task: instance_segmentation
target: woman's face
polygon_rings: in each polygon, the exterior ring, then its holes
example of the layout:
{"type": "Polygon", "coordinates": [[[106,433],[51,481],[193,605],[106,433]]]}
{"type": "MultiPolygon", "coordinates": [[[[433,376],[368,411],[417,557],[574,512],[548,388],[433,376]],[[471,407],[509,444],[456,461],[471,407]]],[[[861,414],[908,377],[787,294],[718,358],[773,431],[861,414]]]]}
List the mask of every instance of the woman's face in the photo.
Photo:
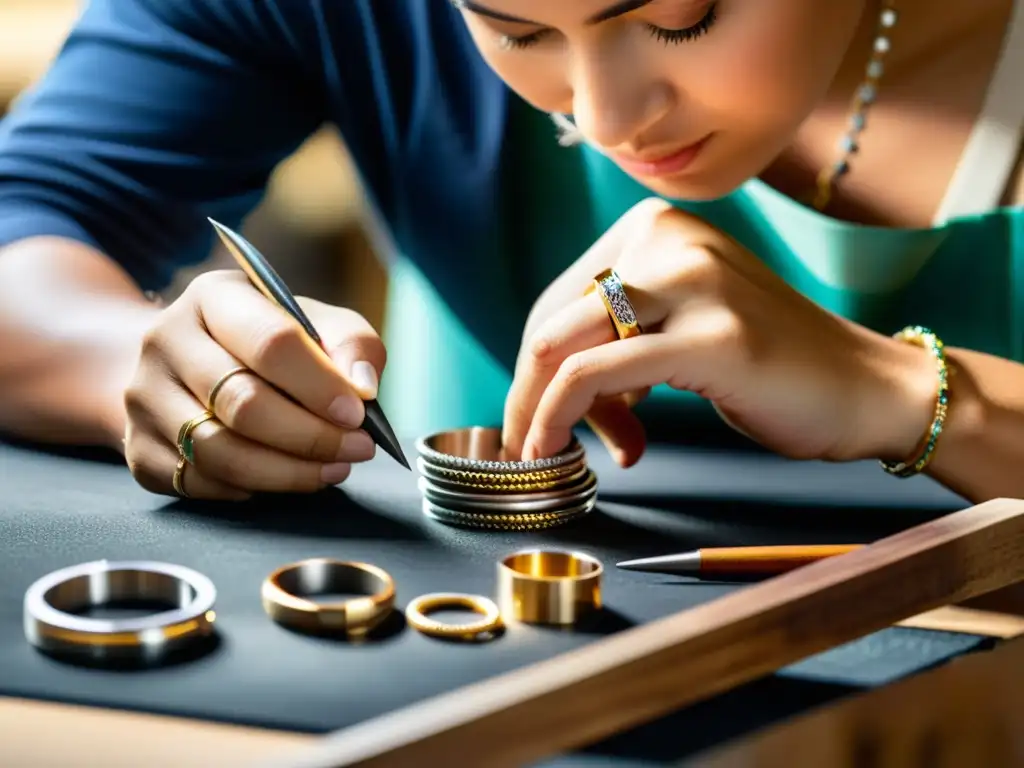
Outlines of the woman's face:
{"type": "Polygon", "coordinates": [[[624,170],[653,191],[670,197],[696,200],[720,197],[764,170],[791,141],[796,130],[827,91],[864,13],[865,0],[532,0],[458,0],[472,36],[489,65],[519,95],[541,111],[571,115],[582,136],[605,151],[624,170]]]}

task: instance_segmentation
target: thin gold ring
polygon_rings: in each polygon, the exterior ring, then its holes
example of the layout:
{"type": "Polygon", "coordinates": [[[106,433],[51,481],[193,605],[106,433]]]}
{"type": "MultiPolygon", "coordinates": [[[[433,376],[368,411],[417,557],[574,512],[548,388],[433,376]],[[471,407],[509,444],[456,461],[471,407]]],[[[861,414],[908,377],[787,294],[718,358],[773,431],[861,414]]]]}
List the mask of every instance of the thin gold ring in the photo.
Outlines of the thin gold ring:
{"type": "Polygon", "coordinates": [[[211,388],[207,401],[208,405],[208,410],[213,411],[216,397],[226,382],[235,375],[241,373],[249,372],[251,370],[245,366],[238,366],[224,373],[214,384],[211,388]]]}
{"type": "Polygon", "coordinates": [[[172,479],[172,483],[175,493],[182,498],[189,498],[188,494],[185,490],[183,484],[183,479],[184,471],[188,463],[184,456],[180,456],[172,479]]]}
{"type": "Polygon", "coordinates": [[[492,634],[503,626],[501,615],[497,605],[487,597],[457,593],[433,593],[418,597],[411,601],[406,609],[406,619],[411,626],[425,635],[449,639],[462,639],[469,640],[478,639],[481,635],[492,634]],[[446,608],[467,608],[482,615],[481,619],[457,624],[441,622],[431,618],[426,614],[446,608]]]}
{"type": "Polygon", "coordinates": [[[588,293],[596,288],[601,298],[611,322],[619,338],[626,339],[641,335],[643,331],[638,321],[635,309],[628,296],[625,285],[614,269],[605,269],[594,277],[588,293]]]}
{"type": "Polygon", "coordinates": [[[179,453],[188,463],[194,464],[195,455],[194,448],[194,442],[192,438],[192,433],[196,427],[209,420],[217,418],[212,411],[206,410],[201,414],[184,422],[180,428],[177,438],[177,445],[179,453]]]}

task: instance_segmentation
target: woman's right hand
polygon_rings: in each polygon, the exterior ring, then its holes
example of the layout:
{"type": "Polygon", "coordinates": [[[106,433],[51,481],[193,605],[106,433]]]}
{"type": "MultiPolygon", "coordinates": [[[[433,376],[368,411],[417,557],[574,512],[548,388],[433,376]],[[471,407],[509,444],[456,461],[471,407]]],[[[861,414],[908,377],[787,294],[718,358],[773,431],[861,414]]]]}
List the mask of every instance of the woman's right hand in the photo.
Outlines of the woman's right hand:
{"type": "Polygon", "coordinates": [[[358,313],[307,299],[298,299],[331,354],[330,359],[317,349],[296,321],[257,291],[241,271],[213,271],[197,277],[176,301],[162,311],[143,342],[136,374],[125,394],[126,416],[125,455],[132,474],[146,490],[176,496],[172,481],[179,458],[177,439],[181,425],[209,409],[216,416],[193,429],[194,462],[185,468],[180,482],[190,498],[240,500],[256,492],[311,492],[346,480],[354,463],[369,460],[376,452],[371,437],[360,429],[365,413],[363,400],[374,398],[387,355],[377,332],[358,313]],[[240,366],[247,370],[230,376],[219,389],[212,404],[207,398],[221,376],[240,366]]]}

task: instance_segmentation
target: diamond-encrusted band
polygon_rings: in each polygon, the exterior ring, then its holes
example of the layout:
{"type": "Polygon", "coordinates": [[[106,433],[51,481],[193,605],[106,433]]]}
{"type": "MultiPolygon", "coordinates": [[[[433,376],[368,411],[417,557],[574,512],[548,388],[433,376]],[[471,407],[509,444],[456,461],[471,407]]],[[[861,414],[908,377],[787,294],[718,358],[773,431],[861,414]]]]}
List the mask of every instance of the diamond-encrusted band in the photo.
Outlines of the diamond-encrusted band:
{"type": "Polygon", "coordinates": [[[620,339],[624,339],[640,335],[643,331],[638,322],[636,312],[628,296],[624,285],[618,274],[613,269],[606,269],[594,277],[594,283],[604,303],[610,319],[620,339]]]}
{"type": "Polygon", "coordinates": [[[935,363],[938,379],[938,386],[933,419],[923,440],[923,444],[918,454],[914,459],[904,462],[881,462],[883,469],[888,473],[901,478],[911,477],[922,472],[932,458],[939,438],[943,430],[949,406],[948,371],[943,342],[929,329],[921,326],[908,326],[896,334],[894,338],[923,347],[930,353],[935,363]]]}
{"type": "MultiPolygon", "coordinates": [[[[480,459],[457,455],[440,450],[436,446],[443,445],[455,437],[461,429],[432,435],[418,439],[416,443],[417,453],[431,463],[457,470],[498,474],[517,474],[555,469],[575,464],[583,460],[586,451],[574,434],[569,444],[561,451],[553,456],[530,460],[509,461],[480,459]]],[[[497,441],[501,430],[495,430],[494,440],[497,441]]]]}

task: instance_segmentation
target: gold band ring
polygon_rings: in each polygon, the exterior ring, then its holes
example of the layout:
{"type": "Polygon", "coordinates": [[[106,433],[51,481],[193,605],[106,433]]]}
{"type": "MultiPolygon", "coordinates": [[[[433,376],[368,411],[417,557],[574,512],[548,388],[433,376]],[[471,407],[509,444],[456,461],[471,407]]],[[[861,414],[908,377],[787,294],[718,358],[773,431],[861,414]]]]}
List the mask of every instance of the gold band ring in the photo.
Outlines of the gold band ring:
{"type": "Polygon", "coordinates": [[[190,419],[183,423],[179,430],[177,438],[177,446],[180,455],[190,464],[194,463],[195,456],[192,435],[193,430],[201,424],[209,420],[216,418],[212,411],[206,410],[200,415],[190,419]]]}
{"type": "Polygon", "coordinates": [[[188,464],[184,456],[180,456],[172,479],[173,489],[177,495],[183,498],[189,498],[189,497],[183,486],[183,479],[184,471],[188,464]]]}
{"type": "Polygon", "coordinates": [[[486,597],[454,593],[434,593],[418,597],[409,603],[406,610],[406,619],[411,626],[421,633],[439,638],[474,640],[485,634],[492,634],[503,626],[500,612],[496,604],[486,597]],[[428,613],[447,608],[467,608],[483,616],[478,620],[457,624],[441,622],[428,617],[428,613]]]}
{"type": "Polygon", "coordinates": [[[589,292],[595,288],[601,297],[613,326],[619,338],[624,339],[641,335],[643,331],[638,321],[636,312],[627,294],[625,286],[616,272],[612,269],[606,269],[595,276],[589,292]]]}
{"type": "Polygon", "coordinates": [[[273,572],[264,580],[261,591],[262,604],[266,613],[277,623],[301,631],[316,633],[342,633],[354,636],[364,635],[382,623],[392,611],[395,597],[395,587],[392,577],[383,569],[366,563],[341,561],[325,558],[315,558],[284,566],[273,572]],[[349,599],[331,602],[315,602],[307,597],[325,594],[353,594],[359,596],[349,599]]]}
{"type": "Polygon", "coordinates": [[[574,624],[585,615],[601,607],[601,584],[603,567],[599,560],[579,552],[533,549],[513,553],[499,562],[497,577],[498,602],[503,616],[526,623],[564,625],[574,624]]]}
{"type": "Polygon", "coordinates": [[[215,404],[215,399],[226,382],[235,375],[241,373],[249,372],[251,370],[245,366],[238,366],[224,373],[214,384],[211,388],[207,401],[208,410],[213,411],[215,404]]]}

